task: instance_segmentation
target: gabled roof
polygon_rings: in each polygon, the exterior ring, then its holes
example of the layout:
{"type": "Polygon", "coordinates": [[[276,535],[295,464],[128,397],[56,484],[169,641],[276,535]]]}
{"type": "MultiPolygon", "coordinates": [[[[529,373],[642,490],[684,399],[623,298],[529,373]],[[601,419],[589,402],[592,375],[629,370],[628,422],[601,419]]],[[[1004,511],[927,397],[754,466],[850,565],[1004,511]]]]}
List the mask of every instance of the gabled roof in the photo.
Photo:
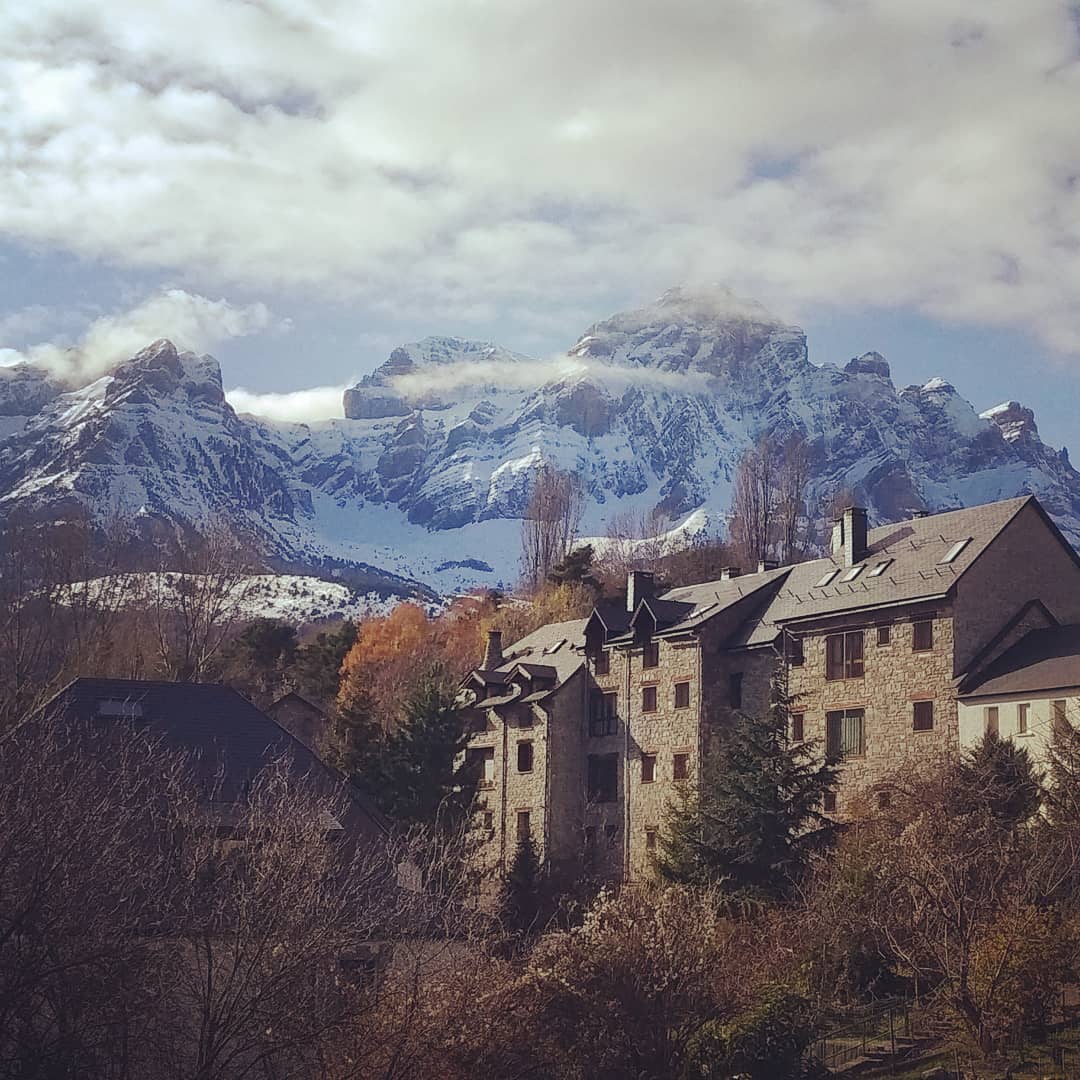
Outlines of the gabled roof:
{"type": "Polygon", "coordinates": [[[221,785],[215,796],[226,803],[240,801],[248,784],[264,766],[288,753],[294,773],[336,789],[343,788],[368,821],[364,832],[386,831],[381,816],[368,804],[362,794],[293,735],[233,689],[220,684],[201,684],[83,677],[74,680],[44,706],[42,712],[58,713],[86,724],[127,721],[146,730],[168,749],[194,755],[199,775],[206,781],[213,780],[221,766],[221,785]]]}
{"type": "Polygon", "coordinates": [[[758,621],[744,629],[743,644],[756,645],[772,642],[785,625],[797,626],[798,621],[862,610],[941,598],[948,594],[957,581],[1028,502],[1038,505],[1031,495],[881,526],[868,532],[868,554],[856,565],[862,569],[850,580],[844,581],[849,572],[841,560],[831,556],[791,566],[783,585],[758,621]],[[968,541],[950,563],[941,562],[951,549],[961,540],[968,541]],[[827,585],[819,584],[831,570],[837,573],[827,585]],[[882,562],[887,564],[880,574],[873,573],[882,562]]]}
{"type": "Polygon", "coordinates": [[[1017,694],[1057,691],[1080,688],[1080,624],[1049,627],[1031,631],[978,674],[966,688],[961,697],[983,698],[1017,694]]]}
{"type": "Polygon", "coordinates": [[[504,663],[494,670],[472,672],[465,680],[478,680],[498,690],[497,694],[476,702],[477,708],[495,708],[517,702],[537,702],[557,691],[583,664],[584,634],[587,619],[579,619],[545,625],[504,649],[504,663]],[[522,689],[511,684],[512,677],[519,672],[531,679],[536,678],[551,680],[555,685],[522,696],[522,689]]]}

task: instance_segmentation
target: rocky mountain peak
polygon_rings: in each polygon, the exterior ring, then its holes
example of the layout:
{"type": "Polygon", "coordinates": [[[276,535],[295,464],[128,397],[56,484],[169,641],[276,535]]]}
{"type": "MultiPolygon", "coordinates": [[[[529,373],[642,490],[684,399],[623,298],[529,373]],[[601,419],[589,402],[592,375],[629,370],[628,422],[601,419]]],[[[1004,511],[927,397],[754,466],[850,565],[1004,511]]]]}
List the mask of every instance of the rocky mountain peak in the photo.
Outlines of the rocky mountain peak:
{"type": "Polygon", "coordinates": [[[891,379],[891,372],[889,364],[881,354],[875,351],[870,351],[852,359],[846,364],[844,371],[850,374],[865,374],[879,377],[887,380],[891,379]]]}
{"type": "Polygon", "coordinates": [[[21,362],[13,365],[0,366],[0,417],[30,416],[38,412],[65,389],[61,382],[44,369],[28,362],[21,362]]]}
{"type": "Polygon", "coordinates": [[[208,355],[200,356],[192,352],[181,352],[169,339],[158,339],[127,360],[112,369],[112,381],[106,392],[106,402],[143,403],[156,399],[179,395],[214,406],[223,406],[225,401],[220,366],[214,358],[208,355]]]}
{"type": "Polygon", "coordinates": [[[1010,443],[1017,443],[1038,440],[1038,432],[1033,410],[1022,405],[1016,401],[1006,401],[980,414],[981,418],[992,422],[1000,431],[1004,439],[1010,443]]]}

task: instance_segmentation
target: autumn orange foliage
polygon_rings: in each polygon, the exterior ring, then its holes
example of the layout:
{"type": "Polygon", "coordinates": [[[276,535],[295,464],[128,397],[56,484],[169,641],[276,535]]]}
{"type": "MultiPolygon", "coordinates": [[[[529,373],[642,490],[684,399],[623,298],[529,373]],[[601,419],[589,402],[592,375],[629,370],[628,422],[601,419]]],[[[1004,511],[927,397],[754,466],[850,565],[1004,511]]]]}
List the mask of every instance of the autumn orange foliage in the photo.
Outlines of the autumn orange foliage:
{"type": "Polygon", "coordinates": [[[592,608],[595,596],[587,589],[576,585],[546,586],[527,599],[507,598],[489,592],[455,598],[439,616],[430,617],[414,603],[401,603],[387,615],[365,619],[360,624],[355,642],[342,664],[338,706],[345,713],[369,715],[386,730],[393,729],[410,686],[435,669],[453,686],[481,662],[488,629],[500,629],[508,645],[546,623],[584,617],[592,608]]]}

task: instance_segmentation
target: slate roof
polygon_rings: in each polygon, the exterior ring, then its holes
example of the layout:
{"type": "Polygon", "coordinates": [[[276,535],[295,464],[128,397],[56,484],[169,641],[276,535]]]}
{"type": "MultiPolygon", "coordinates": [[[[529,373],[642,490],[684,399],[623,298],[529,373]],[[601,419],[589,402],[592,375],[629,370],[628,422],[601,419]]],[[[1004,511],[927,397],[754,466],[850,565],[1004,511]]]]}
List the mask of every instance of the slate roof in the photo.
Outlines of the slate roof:
{"type": "Polygon", "coordinates": [[[359,790],[318,758],[307,746],[233,689],[223,685],[94,678],[75,679],[46,705],[43,711],[62,714],[86,724],[127,721],[147,731],[168,749],[194,755],[199,775],[206,781],[212,780],[221,766],[222,782],[215,801],[234,803],[241,799],[247,785],[264,766],[288,753],[296,776],[308,776],[330,790],[344,789],[363,818],[359,831],[375,834],[385,832],[385,823],[359,790]]]}
{"type": "Polygon", "coordinates": [[[965,690],[960,697],[988,697],[1080,688],[1080,624],[1048,627],[1031,631],[983,670],[965,690]]]}
{"type": "Polygon", "coordinates": [[[554,686],[532,692],[524,696],[520,687],[508,686],[504,692],[478,701],[476,706],[486,708],[507,705],[517,701],[532,703],[541,701],[556,690],[583,665],[585,618],[545,625],[509,646],[504,652],[504,662],[495,669],[472,673],[481,675],[486,683],[504,685],[518,668],[532,676],[554,680],[554,686]]]}
{"type": "Polygon", "coordinates": [[[846,572],[842,560],[831,556],[792,566],[788,570],[785,581],[760,618],[745,631],[744,644],[764,644],[775,639],[783,625],[799,620],[944,597],[967,569],[1032,497],[1027,496],[881,526],[868,532],[868,555],[856,565],[863,568],[854,580],[843,582],[846,572]],[[943,565],[942,560],[954,544],[962,540],[969,541],[953,561],[943,565]],[[818,587],[818,583],[830,569],[840,571],[828,586],[818,587]],[[891,559],[881,575],[871,576],[875,566],[891,559]]]}

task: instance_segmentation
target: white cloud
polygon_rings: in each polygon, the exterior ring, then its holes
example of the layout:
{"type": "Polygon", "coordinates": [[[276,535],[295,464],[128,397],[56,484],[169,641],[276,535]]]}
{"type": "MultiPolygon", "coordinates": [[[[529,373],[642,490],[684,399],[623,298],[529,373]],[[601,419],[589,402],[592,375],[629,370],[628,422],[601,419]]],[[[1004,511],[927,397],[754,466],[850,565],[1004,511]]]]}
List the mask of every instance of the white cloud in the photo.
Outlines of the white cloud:
{"type": "Polygon", "coordinates": [[[818,304],[908,306],[942,318],[1032,329],[1056,349],[1080,352],[1080,129],[1074,121],[1080,86],[1076,27],[1068,0],[672,0],[662,5],[646,0],[406,0],[357,7],[342,0],[277,5],[68,0],[41,0],[0,10],[0,231],[130,266],[162,267],[219,288],[280,286],[357,300],[372,312],[537,323],[614,293],[646,295],[693,274],[720,278],[793,317],[818,304]]]}
{"type": "Polygon", "coordinates": [[[43,342],[20,350],[0,348],[0,363],[7,364],[29,361],[75,383],[89,381],[117,363],[130,357],[155,339],[169,338],[180,348],[204,353],[223,341],[265,331],[276,326],[268,308],[260,303],[238,307],[224,300],[214,300],[179,289],[167,289],[149,297],[129,310],[99,317],[89,324],[77,342],[71,345],[43,342]]]}
{"type": "Polygon", "coordinates": [[[226,391],[226,398],[237,412],[254,414],[276,421],[309,422],[343,416],[343,394],[346,388],[342,385],[317,387],[300,391],[276,393],[262,393],[239,387],[226,391]]]}

